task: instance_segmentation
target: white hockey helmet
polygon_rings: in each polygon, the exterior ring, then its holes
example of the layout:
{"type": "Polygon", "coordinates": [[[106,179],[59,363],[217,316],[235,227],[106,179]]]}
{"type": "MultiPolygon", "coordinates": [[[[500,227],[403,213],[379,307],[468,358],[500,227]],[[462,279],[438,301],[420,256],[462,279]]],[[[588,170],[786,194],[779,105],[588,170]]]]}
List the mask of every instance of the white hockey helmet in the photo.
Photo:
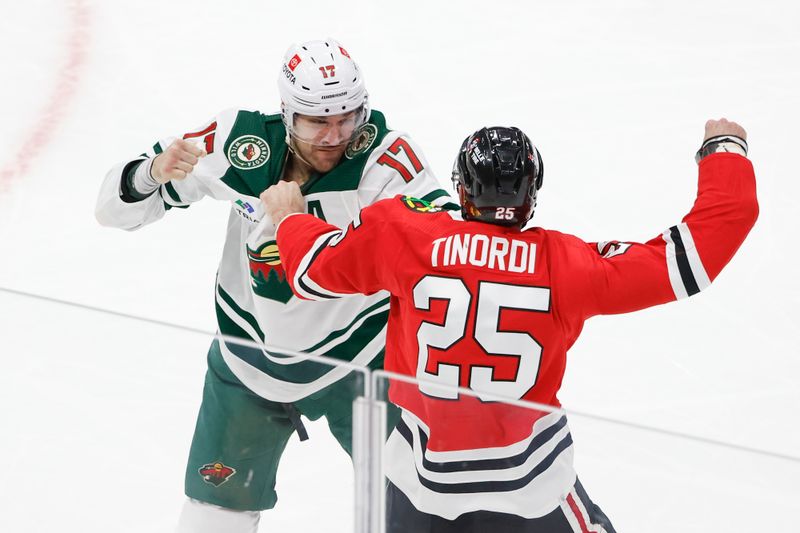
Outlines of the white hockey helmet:
{"type": "Polygon", "coordinates": [[[370,111],[368,96],[361,71],[345,49],[335,40],[329,38],[325,40],[316,40],[290,46],[285,54],[278,82],[282,105],[281,110],[288,140],[291,135],[308,142],[295,131],[295,114],[323,117],[342,114],[355,111],[353,126],[355,130],[369,119],[370,111]]]}

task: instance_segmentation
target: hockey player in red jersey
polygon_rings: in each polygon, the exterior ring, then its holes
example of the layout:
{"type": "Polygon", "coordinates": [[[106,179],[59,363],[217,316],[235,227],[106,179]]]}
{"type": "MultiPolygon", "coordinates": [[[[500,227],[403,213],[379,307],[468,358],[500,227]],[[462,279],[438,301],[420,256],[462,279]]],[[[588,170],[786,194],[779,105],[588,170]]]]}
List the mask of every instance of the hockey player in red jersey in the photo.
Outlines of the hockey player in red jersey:
{"type": "Polygon", "coordinates": [[[365,208],[345,231],[304,213],[303,200],[293,183],[280,183],[263,193],[261,199],[277,224],[277,241],[292,289],[301,298],[324,300],[385,289],[392,293],[385,368],[420,379],[419,387],[392,383],[389,399],[403,409],[403,417],[390,436],[385,451],[387,459],[389,531],[452,533],[505,532],[614,532],[610,522],[584,491],[574,470],[572,441],[565,414],[513,407],[495,400],[499,397],[559,406],[557,395],[564,373],[567,354],[589,316],[633,311],[690,296],[706,288],[733,256],[756,220],[758,212],[753,169],[747,157],[746,132],[738,124],[723,120],[707,122],[703,144],[698,152],[699,182],[696,204],[681,222],[645,243],[617,242],[587,243],[574,236],[536,227],[523,228],[532,215],[543,176],[542,158],[526,136],[517,128],[484,128],[465,139],[452,172],[462,211],[445,211],[410,197],[396,197],[365,208]],[[456,386],[471,388],[478,398],[457,394],[456,386]]]}

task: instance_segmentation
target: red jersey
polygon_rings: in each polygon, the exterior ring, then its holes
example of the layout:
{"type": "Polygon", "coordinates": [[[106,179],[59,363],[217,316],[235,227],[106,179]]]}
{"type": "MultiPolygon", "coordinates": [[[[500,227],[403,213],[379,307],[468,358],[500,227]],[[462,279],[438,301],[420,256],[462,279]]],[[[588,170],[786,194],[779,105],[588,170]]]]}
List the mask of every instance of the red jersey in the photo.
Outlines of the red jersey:
{"type": "Polygon", "coordinates": [[[389,398],[405,411],[388,444],[387,476],[423,511],[453,519],[461,513],[482,509],[534,517],[550,512],[574,483],[571,439],[564,415],[511,407],[495,400],[502,397],[558,406],[557,394],[565,371],[566,353],[580,334],[584,321],[593,315],[629,312],[690,296],[706,288],[733,256],[757,218],[754,172],[748,159],[736,154],[713,154],[700,162],[698,197],[683,221],[645,243],[619,242],[587,243],[574,236],[540,228],[520,229],[464,220],[456,212],[444,211],[409,197],[397,197],[368,206],[345,231],[306,214],[289,216],[277,227],[278,248],[292,288],[301,298],[325,300],[353,293],[373,293],[385,289],[392,295],[384,368],[420,379],[419,387],[393,383],[389,398]],[[476,390],[478,399],[456,393],[455,385],[476,390]]]}

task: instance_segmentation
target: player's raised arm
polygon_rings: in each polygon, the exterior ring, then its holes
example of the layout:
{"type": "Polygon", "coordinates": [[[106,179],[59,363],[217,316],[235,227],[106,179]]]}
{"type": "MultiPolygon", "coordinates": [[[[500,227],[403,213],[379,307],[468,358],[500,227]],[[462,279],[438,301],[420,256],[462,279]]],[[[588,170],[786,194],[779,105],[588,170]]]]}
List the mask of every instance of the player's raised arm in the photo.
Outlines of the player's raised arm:
{"type": "Polygon", "coordinates": [[[391,244],[387,243],[388,233],[384,231],[385,218],[381,215],[385,202],[380,202],[361,211],[353,222],[344,230],[329,224],[311,215],[304,214],[304,202],[298,186],[290,182],[280,182],[262,193],[261,198],[267,213],[277,225],[276,236],[281,259],[293,292],[301,298],[311,300],[326,300],[356,293],[371,294],[386,287],[381,264],[391,260],[386,254],[390,253],[391,244]]]}
{"type": "Polygon", "coordinates": [[[201,157],[207,156],[206,150],[191,141],[182,139],[177,139],[170,144],[166,150],[154,158],[151,162],[150,176],[153,182],[150,183],[154,190],[157,185],[166,183],[175,180],[183,180],[191,173],[201,157]]]}
{"type": "Polygon", "coordinates": [[[103,225],[129,230],[133,230],[160,219],[171,207],[184,208],[208,194],[207,188],[199,178],[214,179],[224,174],[227,165],[219,145],[223,144],[236,116],[236,110],[226,110],[205,124],[196,131],[183,134],[180,138],[170,137],[157,142],[151,149],[137,157],[114,166],[107,174],[100,190],[95,211],[97,220],[103,225]]]}
{"type": "Polygon", "coordinates": [[[708,121],[702,145],[696,156],[699,166],[698,194],[692,210],[678,223],[644,244],[619,242],[592,243],[588,252],[585,244],[565,239],[564,248],[589,275],[584,277],[584,283],[569,284],[566,297],[586,301],[586,316],[627,312],[691,296],[708,287],[734,255],[755,223],[758,214],[754,170],[747,157],[746,133],[740,125],[723,119],[708,121]]]}

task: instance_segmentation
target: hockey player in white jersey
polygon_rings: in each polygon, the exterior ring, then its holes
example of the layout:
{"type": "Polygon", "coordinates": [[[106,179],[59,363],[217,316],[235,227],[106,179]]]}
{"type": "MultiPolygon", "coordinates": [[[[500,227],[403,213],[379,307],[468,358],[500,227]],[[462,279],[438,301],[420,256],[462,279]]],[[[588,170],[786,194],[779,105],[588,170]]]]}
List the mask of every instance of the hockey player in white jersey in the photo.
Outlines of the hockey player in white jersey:
{"type": "Polygon", "coordinates": [[[258,198],[262,191],[281,180],[298,183],[303,193],[307,212],[342,228],[363,208],[379,200],[403,194],[439,203],[448,201],[418,147],[406,134],[389,130],[381,113],[371,110],[362,74],[342,45],[329,39],[294,45],[286,52],[279,76],[282,113],[270,115],[239,109],[225,110],[193,132],[159,141],[148,152],[116,166],[105,176],[95,212],[101,224],[131,231],[160,219],[169,209],[184,208],[206,197],[231,203],[226,241],[216,280],[216,312],[219,331],[225,338],[214,342],[209,351],[205,388],[186,472],[186,500],[178,531],[256,532],[261,511],[276,505],[275,475],[283,449],[294,430],[305,439],[300,413],[313,420],[325,415],[336,439],[351,454],[351,395],[347,395],[348,370],[289,355],[293,352],[305,352],[374,367],[382,365],[389,297],[387,293],[310,303],[294,297],[280,262],[272,223],[258,198]],[[287,351],[257,349],[226,340],[232,336],[287,351]]]}

